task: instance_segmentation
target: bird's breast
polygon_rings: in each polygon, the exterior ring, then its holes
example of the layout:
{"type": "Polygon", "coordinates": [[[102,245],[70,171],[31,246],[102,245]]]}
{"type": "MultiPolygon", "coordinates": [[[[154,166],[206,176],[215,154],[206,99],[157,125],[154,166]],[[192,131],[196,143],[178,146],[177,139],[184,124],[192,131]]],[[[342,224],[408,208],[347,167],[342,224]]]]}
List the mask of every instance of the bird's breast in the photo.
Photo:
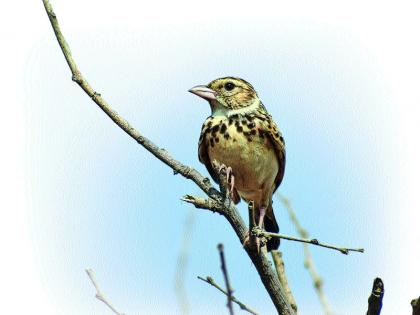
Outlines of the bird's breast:
{"type": "Polygon", "coordinates": [[[235,186],[240,191],[256,190],[266,186],[272,187],[279,168],[279,163],[273,147],[270,140],[259,130],[259,124],[258,120],[219,118],[215,116],[213,125],[218,127],[213,127],[210,132],[206,134],[206,139],[210,161],[216,160],[232,168],[235,179],[235,186]]]}

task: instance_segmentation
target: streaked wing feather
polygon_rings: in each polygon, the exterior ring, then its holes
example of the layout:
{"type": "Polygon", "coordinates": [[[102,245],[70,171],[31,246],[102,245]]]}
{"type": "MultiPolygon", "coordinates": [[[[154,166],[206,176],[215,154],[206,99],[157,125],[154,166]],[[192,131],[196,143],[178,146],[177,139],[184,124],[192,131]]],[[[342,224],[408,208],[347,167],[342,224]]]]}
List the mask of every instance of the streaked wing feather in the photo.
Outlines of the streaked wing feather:
{"type": "Polygon", "coordinates": [[[262,122],[261,127],[263,130],[264,134],[271,142],[275,150],[279,163],[279,168],[278,173],[275,179],[275,187],[274,192],[279,187],[282,181],[284,176],[286,159],[285,145],[284,140],[280,131],[276,124],[272,119],[270,115],[266,112],[264,107],[264,111],[261,111],[258,115],[262,122]]]}

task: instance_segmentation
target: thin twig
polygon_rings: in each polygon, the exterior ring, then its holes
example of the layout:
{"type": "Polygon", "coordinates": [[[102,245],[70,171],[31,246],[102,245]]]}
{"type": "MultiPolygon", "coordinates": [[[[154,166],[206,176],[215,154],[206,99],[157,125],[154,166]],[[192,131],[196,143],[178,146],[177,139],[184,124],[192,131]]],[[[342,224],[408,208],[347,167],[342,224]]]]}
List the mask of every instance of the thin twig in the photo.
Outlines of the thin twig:
{"type": "Polygon", "coordinates": [[[353,248],[349,248],[339,247],[320,242],[316,239],[308,239],[291,236],[282,234],[274,233],[265,231],[258,227],[255,227],[252,232],[252,233],[258,237],[271,238],[278,238],[287,240],[300,242],[314,245],[339,251],[342,253],[347,255],[350,251],[358,252],[363,253],[365,249],[361,248],[357,249],[353,248]]]}
{"type": "MultiPolygon", "coordinates": [[[[228,293],[215,282],[213,278],[208,276],[209,277],[204,278],[199,276],[197,278],[211,285],[227,296],[228,296],[228,293]]],[[[258,313],[250,308],[240,301],[234,296],[231,296],[231,298],[232,302],[236,303],[241,309],[255,315],[258,315],[258,313]]]]}
{"type": "MultiPolygon", "coordinates": [[[[180,174],[186,178],[195,182],[199,188],[203,190],[217,205],[217,209],[228,221],[237,235],[242,245],[247,235],[247,228],[236,207],[223,197],[219,191],[212,186],[210,180],[202,175],[196,170],[175,160],[167,151],[159,147],[141,134],[133,127],[111,107],[99,93],[94,90],[80,72],[72,56],[71,52],[61,31],[57,18],[49,1],[43,0],[43,3],[60,47],[72,73],[72,80],[76,82],[86,93],[111,119],[117,125],[132,138],[165,164],[172,168],[174,174],[180,174]]],[[[261,280],[270,296],[271,299],[279,314],[291,315],[295,313],[289,304],[279,281],[266,256],[262,253],[256,253],[250,249],[244,248],[253,263],[260,276],[261,280]]]]}
{"type": "Polygon", "coordinates": [[[221,264],[221,268],[223,273],[226,286],[227,296],[228,300],[227,301],[227,306],[229,310],[230,315],[234,315],[234,312],[232,302],[233,291],[230,284],[227,268],[224,255],[224,247],[222,243],[218,244],[218,248],[220,256],[221,264]]]}
{"type": "Polygon", "coordinates": [[[383,281],[379,278],[375,278],[373,284],[371,295],[369,296],[368,303],[368,310],[366,314],[367,315],[380,315],[382,307],[382,302],[384,294],[384,286],[383,281]]]}
{"type": "MultiPolygon", "coordinates": [[[[255,226],[253,227],[251,235],[258,237],[264,237],[266,238],[275,237],[283,239],[288,240],[306,243],[323,247],[333,249],[339,251],[344,254],[347,254],[351,251],[364,253],[364,249],[362,248],[359,249],[339,247],[319,242],[317,239],[301,238],[282,234],[267,232],[255,226]]],[[[186,195],[180,200],[190,203],[194,204],[197,208],[206,209],[222,214],[223,214],[223,207],[213,199],[208,199],[200,197],[190,195],[186,195]]]]}
{"type": "MultiPolygon", "coordinates": [[[[312,279],[315,290],[322,306],[324,311],[324,315],[333,315],[334,313],[332,310],[329,302],[323,288],[323,281],[316,269],[308,244],[304,243],[303,245],[304,251],[304,266],[308,271],[312,279]]],[[[308,232],[303,228],[298,219],[296,214],[289,201],[286,197],[277,194],[277,196],[286,208],[289,215],[290,219],[294,225],[299,235],[303,238],[309,238],[308,232]]]]}
{"type": "Polygon", "coordinates": [[[96,290],[96,294],[95,297],[109,307],[112,311],[114,313],[117,315],[124,315],[124,313],[122,313],[118,312],[106,298],[103,294],[96,280],[96,278],[92,269],[87,269],[85,270],[92,283],[96,290]]]}
{"type": "Polygon", "coordinates": [[[292,308],[296,311],[297,311],[297,305],[291,290],[288,284],[288,283],[285,271],[284,262],[282,258],[282,254],[280,251],[276,250],[272,250],[271,253],[275,267],[278,276],[281,283],[285,290],[285,293],[288,298],[290,304],[292,308]]]}

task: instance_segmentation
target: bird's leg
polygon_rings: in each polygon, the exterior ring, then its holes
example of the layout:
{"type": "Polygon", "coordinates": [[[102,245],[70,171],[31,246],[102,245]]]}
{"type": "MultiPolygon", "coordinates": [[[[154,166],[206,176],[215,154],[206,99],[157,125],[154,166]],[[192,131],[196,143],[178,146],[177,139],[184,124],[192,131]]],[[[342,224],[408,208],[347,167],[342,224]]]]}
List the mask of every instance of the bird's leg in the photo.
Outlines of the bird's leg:
{"type": "Polygon", "coordinates": [[[258,224],[259,228],[263,229],[263,223],[264,217],[266,213],[266,207],[260,207],[259,220],[258,224]]]}
{"type": "Polygon", "coordinates": [[[255,210],[254,201],[250,201],[248,204],[249,225],[249,229],[247,231],[243,242],[243,246],[247,248],[254,249],[255,249],[256,247],[257,253],[259,253],[261,245],[260,238],[253,234],[253,229],[254,229],[256,225],[255,218],[255,213],[254,215],[255,210]]]}
{"type": "MultiPolygon", "coordinates": [[[[252,231],[248,230],[244,241],[243,244],[244,247],[249,245],[252,241],[254,242],[258,253],[260,252],[261,246],[261,241],[259,237],[256,237],[251,235],[252,231]]],[[[263,229],[263,225],[264,217],[266,213],[266,207],[260,207],[259,209],[259,213],[258,228],[263,229]]],[[[254,223],[255,225],[255,220],[254,223]]],[[[264,243],[265,245],[265,240],[264,243]]]]}

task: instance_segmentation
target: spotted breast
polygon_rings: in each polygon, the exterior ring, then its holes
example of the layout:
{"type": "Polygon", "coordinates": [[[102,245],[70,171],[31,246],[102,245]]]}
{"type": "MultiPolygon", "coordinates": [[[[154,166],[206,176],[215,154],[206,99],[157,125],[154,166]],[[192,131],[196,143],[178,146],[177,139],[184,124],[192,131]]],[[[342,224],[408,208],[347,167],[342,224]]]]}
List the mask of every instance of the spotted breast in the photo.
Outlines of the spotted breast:
{"type": "MultiPolygon", "coordinates": [[[[284,172],[284,157],[280,160],[275,147],[271,138],[278,138],[282,143],[284,141],[271,117],[262,113],[256,113],[256,114],[226,116],[209,116],[203,125],[199,142],[199,160],[207,166],[211,166],[211,161],[215,160],[231,167],[235,176],[235,187],[240,197],[248,201],[250,200],[259,201],[266,206],[268,206],[271,195],[281,182],[284,172]]],[[[209,172],[216,181],[218,180],[212,168],[208,167],[209,172]]]]}

